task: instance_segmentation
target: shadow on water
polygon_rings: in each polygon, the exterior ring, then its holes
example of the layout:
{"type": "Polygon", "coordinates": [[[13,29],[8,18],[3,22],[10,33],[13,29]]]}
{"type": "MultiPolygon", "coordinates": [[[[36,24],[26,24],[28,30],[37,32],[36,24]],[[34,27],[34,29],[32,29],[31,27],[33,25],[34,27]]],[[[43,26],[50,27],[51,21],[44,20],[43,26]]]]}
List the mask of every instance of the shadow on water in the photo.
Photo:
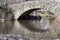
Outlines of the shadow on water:
{"type": "Polygon", "coordinates": [[[47,29],[48,30],[43,30],[39,28],[36,28],[35,25],[37,24],[33,25],[33,23],[32,22],[34,21],[41,21],[39,20],[20,20],[18,21],[22,26],[23,24],[23,28],[24,27],[31,31],[36,32],[44,32],[49,30],[47,29]],[[32,21],[31,23],[30,21],[31,21],[32,21]]]}

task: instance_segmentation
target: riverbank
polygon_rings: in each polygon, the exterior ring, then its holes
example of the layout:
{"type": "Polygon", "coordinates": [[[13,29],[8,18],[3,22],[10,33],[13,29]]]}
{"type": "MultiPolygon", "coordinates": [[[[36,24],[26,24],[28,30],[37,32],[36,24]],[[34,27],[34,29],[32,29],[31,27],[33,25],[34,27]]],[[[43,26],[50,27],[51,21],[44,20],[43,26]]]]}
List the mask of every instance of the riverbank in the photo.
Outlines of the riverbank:
{"type": "Polygon", "coordinates": [[[0,40],[60,40],[59,38],[54,39],[50,38],[38,38],[36,39],[31,37],[29,38],[19,35],[9,34],[2,34],[4,33],[0,34],[0,40]]]}

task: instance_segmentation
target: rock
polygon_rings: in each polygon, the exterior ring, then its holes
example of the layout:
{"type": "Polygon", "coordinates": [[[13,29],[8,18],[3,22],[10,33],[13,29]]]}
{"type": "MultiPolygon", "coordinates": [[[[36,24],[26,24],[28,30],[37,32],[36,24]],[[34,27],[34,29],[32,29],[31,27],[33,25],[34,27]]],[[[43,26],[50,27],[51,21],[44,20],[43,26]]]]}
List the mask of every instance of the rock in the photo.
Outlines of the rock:
{"type": "Polygon", "coordinates": [[[7,40],[7,37],[3,37],[3,40],[7,40]]]}
{"type": "Polygon", "coordinates": [[[56,40],[60,40],[60,39],[53,39],[56,40]]]}
{"type": "Polygon", "coordinates": [[[19,40],[23,40],[25,39],[19,38],[17,39],[19,40]]]}
{"type": "Polygon", "coordinates": [[[8,38],[8,40],[16,40],[13,38],[8,38]]]}

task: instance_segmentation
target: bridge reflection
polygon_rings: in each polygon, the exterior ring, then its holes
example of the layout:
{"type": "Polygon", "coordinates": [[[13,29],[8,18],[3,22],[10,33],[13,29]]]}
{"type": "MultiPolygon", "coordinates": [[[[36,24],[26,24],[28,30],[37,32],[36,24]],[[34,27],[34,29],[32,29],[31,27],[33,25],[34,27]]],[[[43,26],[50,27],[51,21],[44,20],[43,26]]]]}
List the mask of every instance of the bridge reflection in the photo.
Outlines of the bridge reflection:
{"type": "Polygon", "coordinates": [[[20,20],[40,20],[41,18],[41,16],[24,16],[21,18],[18,19],[20,20]]]}
{"type": "Polygon", "coordinates": [[[27,29],[27,34],[30,30],[31,32],[44,32],[44,31],[47,31],[47,30],[49,27],[48,27],[48,23],[45,28],[45,26],[43,23],[40,23],[40,20],[20,20],[20,21],[17,21],[17,20],[16,21],[4,21],[4,22],[0,20],[0,33],[4,33],[4,34],[22,34],[25,33],[27,29]],[[43,24],[43,26],[40,25],[43,24]],[[46,28],[47,28],[47,29],[46,28]],[[24,31],[24,32],[23,31],[24,31]]]}

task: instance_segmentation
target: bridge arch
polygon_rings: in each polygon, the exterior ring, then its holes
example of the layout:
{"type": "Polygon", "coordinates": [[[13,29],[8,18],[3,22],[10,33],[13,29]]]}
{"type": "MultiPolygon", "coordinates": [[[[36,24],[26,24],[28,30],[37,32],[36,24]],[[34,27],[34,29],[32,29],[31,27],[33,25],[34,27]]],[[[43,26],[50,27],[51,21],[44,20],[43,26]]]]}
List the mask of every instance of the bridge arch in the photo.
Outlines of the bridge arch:
{"type": "Polygon", "coordinates": [[[34,1],[29,1],[25,2],[17,4],[11,5],[11,6],[14,11],[14,13],[13,13],[15,17],[15,19],[18,19],[25,11],[36,8],[42,8],[48,10],[56,15],[59,14],[60,14],[60,3],[58,2],[59,3],[55,2],[46,2],[34,1]]]}
{"type": "MultiPolygon", "coordinates": [[[[45,10],[41,8],[32,8],[34,9],[30,9],[26,11],[19,16],[18,20],[22,19],[26,17],[31,17],[29,14],[35,11],[38,12],[40,13],[38,14],[51,14],[53,15],[55,14],[47,10],[45,10]]],[[[40,18],[41,20],[42,15],[38,15],[40,18]]],[[[37,15],[38,13],[36,13],[37,15]]]]}
{"type": "Polygon", "coordinates": [[[27,15],[28,15],[34,11],[39,10],[41,10],[41,8],[33,8],[31,9],[30,9],[26,11],[19,16],[18,20],[27,15]]]}

